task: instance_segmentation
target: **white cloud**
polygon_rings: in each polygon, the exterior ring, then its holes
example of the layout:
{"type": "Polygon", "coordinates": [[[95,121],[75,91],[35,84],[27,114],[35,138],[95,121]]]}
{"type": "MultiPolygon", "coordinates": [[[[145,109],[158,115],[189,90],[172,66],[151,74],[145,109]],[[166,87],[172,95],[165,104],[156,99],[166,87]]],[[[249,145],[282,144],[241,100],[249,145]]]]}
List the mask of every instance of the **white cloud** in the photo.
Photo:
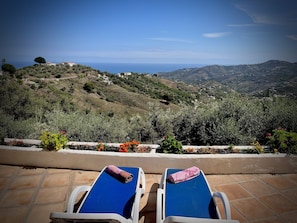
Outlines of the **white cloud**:
{"type": "Polygon", "coordinates": [[[240,10],[242,11],[251,18],[254,23],[261,24],[273,24],[275,23],[274,19],[269,16],[262,13],[257,12],[250,7],[246,5],[240,4],[235,4],[235,7],[240,10]]]}
{"type": "Polygon", "coordinates": [[[191,41],[186,39],[176,38],[160,37],[153,37],[148,39],[151,39],[149,40],[160,41],[173,42],[177,42],[190,43],[194,43],[191,41]]]}
{"type": "Polygon", "coordinates": [[[252,2],[241,3],[235,4],[235,7],[241,11],[243,11],[246,15],[250,17],[255,24],[281,25],[286,24],[296,23],[296,15],[294,11],[289,11],[290,9],[290,5],[288,2],[284,1],[275,1],[265,0],[263,1],[258,1],[251,3],[252,2]],[[287,8],[282,8],[285,7],[287,8]]]}
{"type": "Polygon", "coordinates": [[[292,40],[297,41],[297,35],[287,35],[288,38],[292,40]]]}
{"type": "Polygon", "coordinates": [[[228,24],[229,27],[239,27],[237,28],[246,27],[251,27],[260,26],[260,24],[248,23],[246,24],[228,24]]]}
{"type": "Polygon", "coordinates": [[[203,36],[207,38],[218,38],[226,36],[230,34],[230,32],[218,32],[214,33],[204,33],[203,36]]]}

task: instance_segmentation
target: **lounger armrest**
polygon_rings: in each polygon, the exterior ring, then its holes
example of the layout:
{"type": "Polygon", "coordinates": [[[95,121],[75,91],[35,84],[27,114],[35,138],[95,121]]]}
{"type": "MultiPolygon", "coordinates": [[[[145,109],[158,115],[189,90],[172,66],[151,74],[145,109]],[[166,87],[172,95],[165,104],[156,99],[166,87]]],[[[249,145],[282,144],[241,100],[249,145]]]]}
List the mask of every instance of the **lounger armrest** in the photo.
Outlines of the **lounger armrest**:
{"type": "Polygon", "coordinates": [[[221,199],[223,203],[225,214],[226,219],[231,219],[231,213],[230,204],[228,199],[225,193],[221,192],[214,192],[213,195],[213,197],[217,197],[221,199]]]}
{"type": "Polygon", "coordinates": [[[114,220],[118,222],[125,223],[131,223],[131,221],[130,220],[125,218],[118,214],[108,213],[102,213],[98,214],[94,213],[74,213],[56,212],[52,212],[50,215],[50,219],[53,220],[54,223],[58,223],[62,222],[64,223],[75,222],[79,221],[80,222],[102,222],[102,220],[114,220]]]}
{"type": "Polygon", "coordinates": [[[91,188],[91,186],[85,185],[81,186],[79,186],[74,189],[71,194],[68,201],[67,208],[67,213],[73,213],[73,209],[74,209],[75,202],[78,196],[81,192],[89,191],[91,188]]]}
{"type": "Polygon", "coordinates": [[[141,194],[144,194],[146,189],[146,183],[145,174],[142,168],[140,167],[139,166],[139,171],[141,179],[142,188],[140,189],[142,189],[141,194]]]}
{"type": "Polygon", "coordinates": [[[239,221],[235,220],[227,219],[229,220],[223,219],[214,219],[198,218],[186,217],[174,216],[170,216],[165,219],[164,223],[194,223],[192,222],[199,223],[239,223],[239,221]]]}
{"type": "Polygon", "coordinates": [[[164,189],[158,188],[157,193],[157,203],[156,218],[156,222],[159,223],[163,222],[164,216],[163,218],[164,214],[164,208],[163,204],[164,198],[164,189]]]}
{"type": "Polygon", "coordinates": [[[137,188],[136,191],[135,197],[134,204],[132,212],[131,217],[133,223],[138,223],[139,221],[139,206],[142,193],[142,188],[137,188]]]}

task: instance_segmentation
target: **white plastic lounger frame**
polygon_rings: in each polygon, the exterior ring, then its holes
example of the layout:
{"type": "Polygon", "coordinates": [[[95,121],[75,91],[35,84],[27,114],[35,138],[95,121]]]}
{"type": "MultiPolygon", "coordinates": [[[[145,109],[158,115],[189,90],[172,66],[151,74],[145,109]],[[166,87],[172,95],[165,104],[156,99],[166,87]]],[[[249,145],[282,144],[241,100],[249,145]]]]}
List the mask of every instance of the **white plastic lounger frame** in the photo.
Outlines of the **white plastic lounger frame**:
{"type": "MultiPolygon", "coordinates": [[[[161,181],[160,186],[157,191],[157,215],[156,219],[157,223],[167,223],[171,222],[182,223],[195,223],[193,222],[202,223],[239,223],[239,221],[231,219],[231,214],[230,205],[227,196],[222,192],[212,192],[203,172],[202,170],[200,173],[201,176],[198,177],[203,177],[214,202],[215,202],[214,198],[216,197],[222,200],[223,205],[226,219],[221,219],[221,217],[218,209],[215,203],[214,204],[216,207],[217,215],[219,219],[205,218],[182,216],[179,213],[179,216],[172,215],[170,216],[165,216],[166,204],[165,200],[166,196],[170,196],[170,194],[166,194],[166,187],[168,174],[168,170],[175,170],[167,168],[164,173],[161,181]]],[[[190,193],[199,193],[199,191],[193,191],[190,193]]],[[[184,191],[180,191],[181,195],[184,191]]],[[[180,205],[182,204],[177,203],[176,205],[180,205]]],[[[208,205],[207,202],[206,205],[208,205]]],[[[191,207],[188,208],[191,209],[191,207]]]]}
{"type": "MultiPolygon", "coordinates": [[[[78,196],[83,192],[87,192],[85,197],[80,206],[81,207],[91,190],[95,183],[100,177],[105,170],[107,168],[105,167],[98,176],[94,182],[92,186],[87,186],[85,185],[76,187],[71,194],[68,201],[67,208],[66,212],[53,212],[50,214],[50,218],[53,222],[58,223],[63,223],[74,222],[72,223],[81,222],[110,222],[133,223],[138,223],[139,219],[139,205],[141,197],[144,194],[146,185],[145,176],[143,169],[137,166],[139,175],[134,178],[138,177],[137,180],[135,195],[130,217],[126,218],[117,213],[79,213],[79,208],[77,212],[74,212],[74,206],[78,196]]],[[[112,190],[111,193],[115,193],[112,190]]]]}

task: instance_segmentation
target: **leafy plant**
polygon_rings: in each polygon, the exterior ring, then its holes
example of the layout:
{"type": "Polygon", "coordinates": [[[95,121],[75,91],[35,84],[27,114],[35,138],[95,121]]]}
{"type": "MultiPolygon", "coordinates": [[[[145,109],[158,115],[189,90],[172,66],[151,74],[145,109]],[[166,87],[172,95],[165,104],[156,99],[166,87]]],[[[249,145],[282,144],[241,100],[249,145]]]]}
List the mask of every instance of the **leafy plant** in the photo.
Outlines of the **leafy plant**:
{"type": "Polygon", "coordinates": [[[95,88],[93,83],[92,82],[88,82],[84,84],[83,89],[89,93],[92,93],[94,89],[95,88]]]}
{"type": "Polygon", "coordinates": [[[180,141],[176,140],[174,136],[170,135],[166,135],[164,139],[161,143],[160,148],[161,152],[165,153],[169,153],[182,154],[184,152],[182,148],[182,143],[180,141]]]}
{"type": "Polygon", "coordinates": [[[45,149],[50,151],[54,150],[58,150],[64,148],[68,141],[67,137],[64,132],[55,133],[44,131],[46,132],[43,132],[39,139],[41,140],[41,146],[45,149]]]}
{"type": "Polygon", "coordinates": [[[261,144],[257,141],[256,141],[251,144],[255,147],[255,151],[256,150],[258,154],[263,153],[264,153],[264,148],[260,145],[261,144]]]}
{"type": "Polygon", "coordinates": [[[277,151],[287,153],[297,154],[297,133],[295,132],[289,132],[283,129],[274,129],[272,135],[268,137],[268,145],[275,151],[277,151]]]}

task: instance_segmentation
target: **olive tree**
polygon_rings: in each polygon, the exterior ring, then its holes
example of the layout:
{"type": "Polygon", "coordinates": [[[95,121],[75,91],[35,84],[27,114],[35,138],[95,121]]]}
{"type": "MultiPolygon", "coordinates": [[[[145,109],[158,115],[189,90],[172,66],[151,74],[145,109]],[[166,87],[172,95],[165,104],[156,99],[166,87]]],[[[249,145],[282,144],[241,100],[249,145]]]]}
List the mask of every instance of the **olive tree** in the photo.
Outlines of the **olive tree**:
{"type": "Polygon", "coordinates": [[[2,71],[7,72],[10,74],[14,74],[16,71],[16,69],[13,65],[4,63],[2,66],[2,71]]]}
{"type": "Polygon", "coordinates": [[[41,64],[47,63],[46,62],[45,58],[38,56],[40,57],[36,57],[34,60],[34,62],[41,64]]]}

